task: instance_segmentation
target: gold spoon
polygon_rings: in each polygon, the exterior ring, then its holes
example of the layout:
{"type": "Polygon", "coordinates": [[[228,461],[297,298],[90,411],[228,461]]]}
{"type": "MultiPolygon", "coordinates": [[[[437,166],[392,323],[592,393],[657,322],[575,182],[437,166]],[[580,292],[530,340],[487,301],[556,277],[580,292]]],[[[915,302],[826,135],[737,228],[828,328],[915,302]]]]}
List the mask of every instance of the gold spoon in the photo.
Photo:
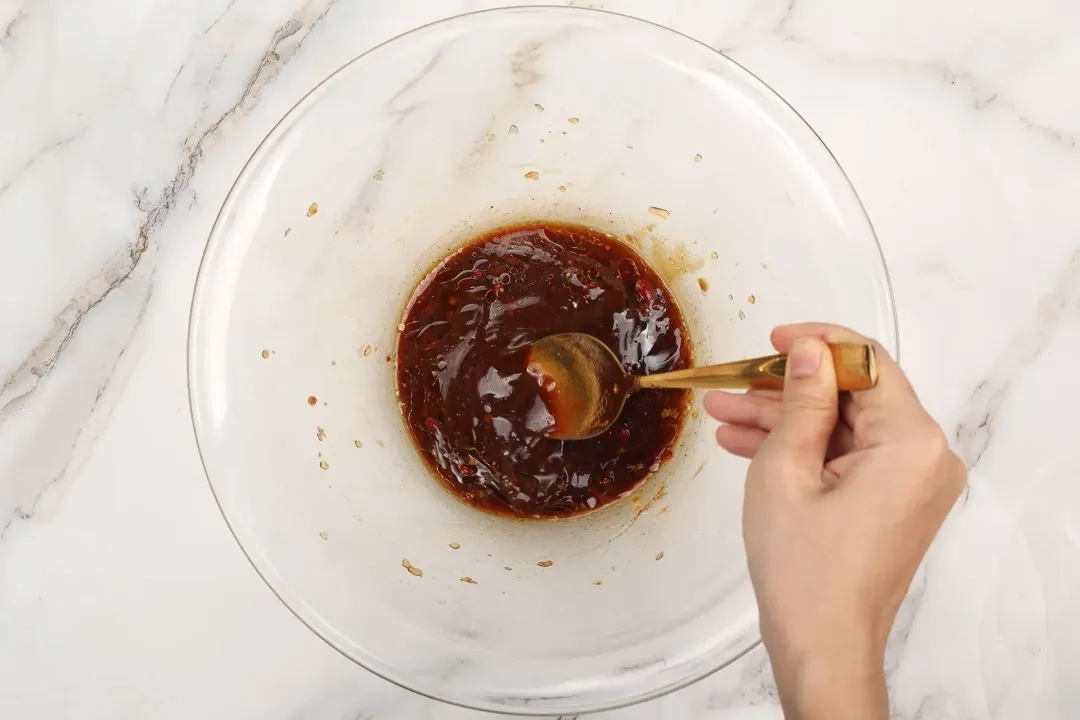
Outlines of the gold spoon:
{"type": "MultiPolygon", "coordinates": [[[[587,439],[603,433],[618,419],[630,391],[649,388],[678,388],[779,389],[783,387],[787,356],[782,354],[649,375],[630,375],[625,372],[619,359],[602,341],[582,333],[566,333],[549,336],[531,344],[528,359],[530,374],[540,378],[545,401],[555,421],[546,435],[558,439],[587,439]]],[[[839,391],[870,389],[877,383],[877,366],[873,347],[865,344],[832,344],[831,349],[839,391]]]]}

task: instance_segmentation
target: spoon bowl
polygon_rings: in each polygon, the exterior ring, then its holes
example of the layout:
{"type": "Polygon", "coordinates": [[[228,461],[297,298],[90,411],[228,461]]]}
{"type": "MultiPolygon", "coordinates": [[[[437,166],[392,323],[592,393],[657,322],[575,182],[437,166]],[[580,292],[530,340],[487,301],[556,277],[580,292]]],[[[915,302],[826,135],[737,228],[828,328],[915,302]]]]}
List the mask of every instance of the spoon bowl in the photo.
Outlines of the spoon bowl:
{"type": "Polygon", "coordinates": [[[531,344],[528,359],[529,373],[541,378],[541,395],[555,422],[545,433],[557,439],[587,439],[604,433],[620,415],[630,392],[635,388],[635,377],[625,372],[620,361],[610,348],[597,338],[583,333],[563,333],[549,336],[531,344]]]}

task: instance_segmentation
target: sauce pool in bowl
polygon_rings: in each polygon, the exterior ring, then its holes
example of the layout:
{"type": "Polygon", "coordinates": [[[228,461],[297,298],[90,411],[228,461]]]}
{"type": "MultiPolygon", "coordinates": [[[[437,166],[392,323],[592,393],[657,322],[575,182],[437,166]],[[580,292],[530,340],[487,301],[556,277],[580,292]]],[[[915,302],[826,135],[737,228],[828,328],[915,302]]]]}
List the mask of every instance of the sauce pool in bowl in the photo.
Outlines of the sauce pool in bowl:
{"type": "Polygon", "coordinates": [[[691,346],[683,316],[660,276],[629,246],[610,235],[579,225],[536,222],[500,228],[475,239],[443,260],[417,287],[407,306],[397,345],[397,393],[404,420],[424,461],[449,490],[473,507],[498,514],[534,518],[568,517],[605,506],[639,485],[670,456],[687,408],[689,392],[678,390],[642,390],[631,394],[617,423],[605,434],[586,440],[562,441],[545,436],[554,421],[541,393],[544,379],[527,367],[529,343],[555,333],[583,332],[605,341],[631,374],[646,374],[689,367],[691,346]]]}

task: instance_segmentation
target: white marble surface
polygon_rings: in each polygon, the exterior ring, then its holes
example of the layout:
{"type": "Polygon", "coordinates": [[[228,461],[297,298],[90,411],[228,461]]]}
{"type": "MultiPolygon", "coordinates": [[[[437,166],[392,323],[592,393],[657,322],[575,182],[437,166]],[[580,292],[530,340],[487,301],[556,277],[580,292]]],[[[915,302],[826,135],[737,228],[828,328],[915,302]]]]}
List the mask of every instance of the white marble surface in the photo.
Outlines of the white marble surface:
{"type": "MultiPolygon", "coordinates": [[[[367,674],[326,646],[290,615],[247,564],[217,511],[199,464],[188,416],[184,362],[188,307],[197,264],[218,207],[241,166],[275,121],[316,82],[357,53],[421,23],[494,4],[477,0],[102,0],[0,0],[0,579],[0,716],[14,718],[488,718],[425,700],[367,674]]],[[[970,490],[949,518],[902,612],[887,660],[894,717],[906,720],[1080,718],[1080,422],[1070,404],[1080,397],[1076,358],[1080,349],[1080,102],[1080,6],[1068,0],[882,0],[870,3],[853,0],[598,0],[576,3],[644,17],[685,32],[733,56],[784,95],[823,137],[851,177],[876,225],[891,270],[899,312],[903,365],[971,468],[970,490]]],[[[780,718],[766,658],[759,648],[732,667],[671,696],[601,718],[780,718]]]]}

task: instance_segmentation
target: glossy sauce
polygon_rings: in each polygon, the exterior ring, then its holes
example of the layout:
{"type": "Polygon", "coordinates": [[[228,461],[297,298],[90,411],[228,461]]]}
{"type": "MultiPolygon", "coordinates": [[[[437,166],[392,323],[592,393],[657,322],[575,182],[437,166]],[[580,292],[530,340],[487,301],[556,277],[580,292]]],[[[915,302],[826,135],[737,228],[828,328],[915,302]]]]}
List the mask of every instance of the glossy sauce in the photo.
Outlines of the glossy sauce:
{"type": "Polygon", "coordinates": [[[640,375],[690,366],[691,349],[682,315],[660,277],[630,247],[615,238],[583,226],[539,223],[504,228],[476,239],[446,259],[420,283],[407,308],[397,347],[398,398],[404,419],[425,461],[452,492],[476,507],[497,513],[527,517],[563,517],[599,508],[633,489],[670,456],[688,401],[687,391],[647,390],[632,392],[617,423],[606,433],[588,440],[560,441],[544,436],[553,419],[541,396],[537,378],[527,372],[527,348],[531,341],[556,333],[583,332],[604,340],[631,373],[640,375]]]}

